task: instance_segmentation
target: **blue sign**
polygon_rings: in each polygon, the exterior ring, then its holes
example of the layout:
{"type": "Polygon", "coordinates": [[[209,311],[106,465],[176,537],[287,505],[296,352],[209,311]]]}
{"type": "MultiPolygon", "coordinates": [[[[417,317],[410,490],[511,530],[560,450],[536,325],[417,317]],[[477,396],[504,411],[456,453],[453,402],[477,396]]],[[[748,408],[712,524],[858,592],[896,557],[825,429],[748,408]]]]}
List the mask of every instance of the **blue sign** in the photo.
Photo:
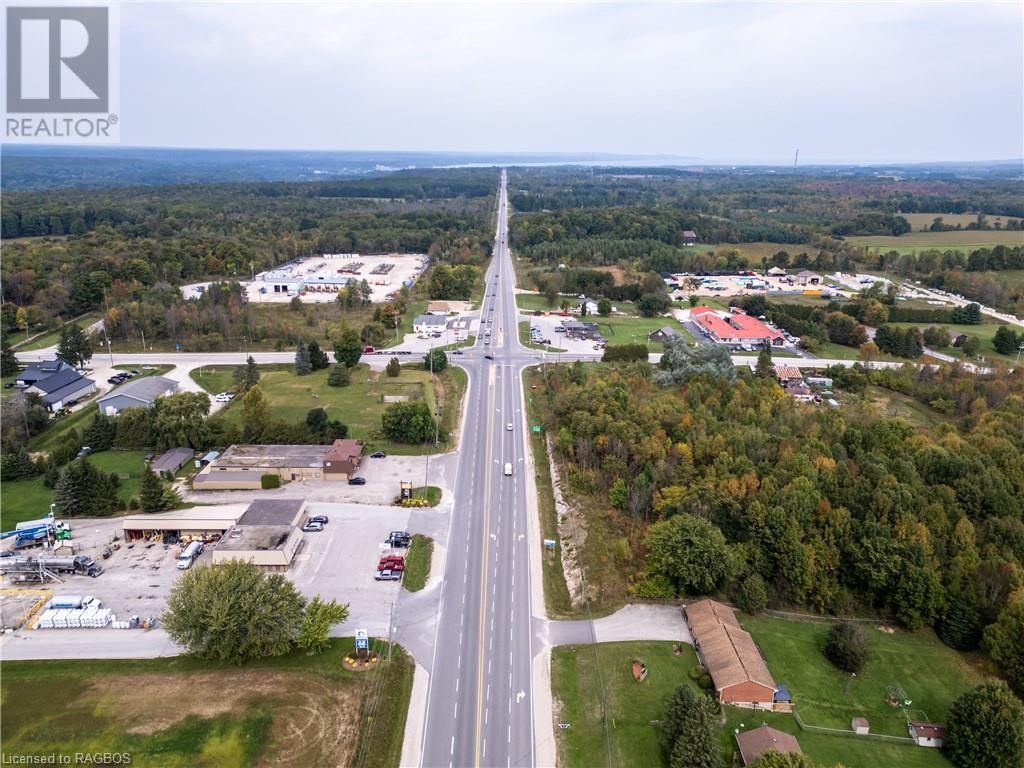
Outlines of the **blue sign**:
{"type": "Polygon", "coordinates": [[[366,630],[356,630],[355,636],[356,650],[368,650],[368,635],[366,630]]]}

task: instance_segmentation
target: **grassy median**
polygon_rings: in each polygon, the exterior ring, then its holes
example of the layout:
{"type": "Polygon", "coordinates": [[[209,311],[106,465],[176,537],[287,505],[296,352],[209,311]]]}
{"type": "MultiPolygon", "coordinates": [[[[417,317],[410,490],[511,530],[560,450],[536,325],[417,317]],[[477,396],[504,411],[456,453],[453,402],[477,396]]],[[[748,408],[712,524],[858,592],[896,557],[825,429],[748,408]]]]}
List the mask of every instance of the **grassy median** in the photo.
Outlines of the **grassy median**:
{"type": "Polygon", "coordinates": [[[413,538],[406,555],[403,583],[406,590],[412,592],[419,591],[425,586],[430,570],[434,543],[432,538],[417,534],[413,538]]]}

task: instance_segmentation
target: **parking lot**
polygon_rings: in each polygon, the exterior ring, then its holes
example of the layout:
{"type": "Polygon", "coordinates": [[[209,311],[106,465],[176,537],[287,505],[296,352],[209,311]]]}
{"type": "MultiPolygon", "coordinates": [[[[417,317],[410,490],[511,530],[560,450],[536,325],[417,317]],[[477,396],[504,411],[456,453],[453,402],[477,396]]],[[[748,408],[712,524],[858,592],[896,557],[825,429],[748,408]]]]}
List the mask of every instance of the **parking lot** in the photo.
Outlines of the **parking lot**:
{"type": "Polygon", "coordinates": [[[600,350],[594,350],[596,342],[591,340],[569,338],[563,333],[556,330],[566,319],[576,319],[582,322],[589,321],[586,317],[579,318],[577,317],[567,318],[560,315],[534,316],[527,316],[531,327],[540,329],[542,339],[550,339],[552,346],[570,353],[579,354],[601,354],[600,350]]]}

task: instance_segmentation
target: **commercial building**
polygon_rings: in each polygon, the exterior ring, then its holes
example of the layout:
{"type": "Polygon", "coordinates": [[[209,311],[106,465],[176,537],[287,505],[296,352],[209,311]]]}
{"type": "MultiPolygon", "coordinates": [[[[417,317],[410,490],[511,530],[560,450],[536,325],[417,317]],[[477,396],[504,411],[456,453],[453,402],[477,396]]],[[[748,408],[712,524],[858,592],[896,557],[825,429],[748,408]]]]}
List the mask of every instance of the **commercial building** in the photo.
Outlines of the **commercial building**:
{"type": "Polygon", "coordinates": [[[363,446],[362,442],[352,439],[334,440],[325,455],[323,465],[325,479],[334,480],[347,480],[356,472],[361,462],[363,446]]]}
{"type": "Polygon", "coordinates": [[[98,406],[101,413],[112,416],[130,408],[151,407],[159,397],[172,395],[178,391],[178,382],[162,376],[153,376],[131,380],[97,399],[98,406]]]}
{"type": "Polygon", "coordinates": [[[28,392],[38,394],[49,410],[57,411],[82,398],[93,393],[96,389],[94,381],[83,376],[69,366],[35,381],[27,388],[28,392]]]}
{"type": "Polygon", "coordinates": [[[752,638],[739,624],[732,609],[713,600],[705,599],[686,606],[685,618],[692,635],[698,656],[712,678],[719,701],[736,706],[770,710],[774,708],[775,695],[779,689],[771,675],[764,660],[752,638]]]}
{"type": "Polygon", "coordinates": [[[205,466],[193,479],[193,487],[197,490],[236,490],[261,488],[261,476],[266,475],[275,475],[286,481],[321,480],[324,476],[324,460],[331,446],[321,445],[232,445],[220,456],[205,466]]]}
{"type": "Polygon", "coordinates": [[[761,727],[742,732],[736,734],[736,740],[743,766],[751,765],[759,757],[767,752],[793,753],[798,754],[802,753],[797,739],[792,735],[763,724],[761,727]]]}
{"type": "Polygon", "coordinates": [[[152,513],[127,516],[123,518],[122,527],[125,540],[131,541],[147,538],[170,536],[190,538],[212,539],[220,536],[238,521],[247,508],[247,504],[231,504],[189,508],[160,513],[152,513]]]}
{"type": "Polygon", "coordinates": [[[58,356],[51,360],[44,360],[32,363],[17,375],[15,382],[17,387],[26,388],[63,370],[74,370],[73,366],[58,356]]]}
{"type": "Polygon", "coordinates": [[[567,338],[572,338],[588,340],[597,340],[602,338],[597,324],[588,322],[582,322],[572,319],[568,319],[563,322],[564,333],[567,338]]]}
{"type": "Polygon", "coordinates": [[[756,318],[738,311],[730,312],[718,311],[706,306],[699,306],[691,309],[691,317],[704,334],[718,344],[729,346],[745,346],[752,347],[768,345],[775,347],[784,346],[784,334],[756,318]]]}
{"type": "Polygon", "coordinates": [[[447,321],[444,316],[431,314],[423,314],[416,317],[413,322],[413,331],[417,334],[426,334],[442,332],[446,329],[447,321]]]}
{"type": "Polygon", "coordinates": [[[229,528],[213,549],[212,560],[214,566],[236,560],[248,561],[264,569],[272,571],[286,571],[302,544],[303,538],[300,526],[304,515],[305,501],[300,499],[276,499],[272,500],[259,500],[251,503],[234,525],[229,528]]]}
{"type": "Polygon", "coordinates": [[[798,285],[820,285],[822,280],[820,275],[808,270],[799,271],[795,276],[795,280],[798,285]]]}

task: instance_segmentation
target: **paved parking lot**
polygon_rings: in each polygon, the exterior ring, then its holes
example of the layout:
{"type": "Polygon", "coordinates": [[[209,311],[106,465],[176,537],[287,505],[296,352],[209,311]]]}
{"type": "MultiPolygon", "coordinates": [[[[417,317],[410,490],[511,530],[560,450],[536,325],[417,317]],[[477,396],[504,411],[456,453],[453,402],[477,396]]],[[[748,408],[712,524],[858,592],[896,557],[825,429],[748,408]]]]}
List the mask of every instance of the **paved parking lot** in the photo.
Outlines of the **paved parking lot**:
{"type": "Polygon", "coordinates": [[[521,318],[529,321],[531,326],[539,328],[543,334],[542,338],[551,340],[552,346],[576,354],[600,354],[600,350],[594,350],[595,342],[590,340],[582,340],[567,338],[564,333],[560,333],[556,329],[565,319],[576,319],[586,323],[589,318],[566,318],[559,315],[538,316],[526,315],[521,318]]]}

